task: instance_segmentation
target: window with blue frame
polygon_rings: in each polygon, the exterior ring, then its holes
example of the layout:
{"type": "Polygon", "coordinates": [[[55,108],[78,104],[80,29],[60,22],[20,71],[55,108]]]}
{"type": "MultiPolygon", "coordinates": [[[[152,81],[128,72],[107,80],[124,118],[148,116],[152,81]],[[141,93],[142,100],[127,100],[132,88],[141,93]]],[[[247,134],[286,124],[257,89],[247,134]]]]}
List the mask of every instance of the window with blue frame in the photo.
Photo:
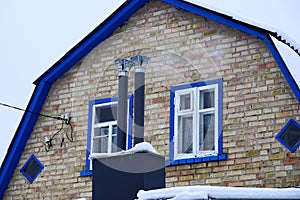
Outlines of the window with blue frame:
{"type": "Polygon", "coordinates": [[[207,81],[181,85],[171,87],[170,102],[170,164],[181,164],[198,162],[202,162],[226,159],[226,154],[222,154],[222,79],[207,81]]]}
{"type": "Polygon", "coordinates": [[[276,139],[280,142],[291,152],[295,152],[300,145],[300,124],[295,121],[296,120],[290,119],[288,122],[278,134],[276,137],[276,139]]]}
{"type": "Polygon", "coordinates": [[[20,170],[20,171],[29,182],[30,184],[34,182],[34,181],[42,171],[44,168],[44,167],[40,161],[32,154],[30,157],[23,166],[20,170]]]}
{"type": "MultiPolygon", "coordinates": [[[[102,99],[90,101],[89,106],[88,129],[87,145],[86,156],[86,170],[81,172],[81,176],[87,176],[92,174],[92,162],[89,158],[90,156],[99,155],[107,155],[118,151],[117,144],[117,98],[105,98],[102,99]]],[[[128,122],[127,149],[131,149],[132,131],[132,109],[133,95],[128,96],[128,122]]]]}

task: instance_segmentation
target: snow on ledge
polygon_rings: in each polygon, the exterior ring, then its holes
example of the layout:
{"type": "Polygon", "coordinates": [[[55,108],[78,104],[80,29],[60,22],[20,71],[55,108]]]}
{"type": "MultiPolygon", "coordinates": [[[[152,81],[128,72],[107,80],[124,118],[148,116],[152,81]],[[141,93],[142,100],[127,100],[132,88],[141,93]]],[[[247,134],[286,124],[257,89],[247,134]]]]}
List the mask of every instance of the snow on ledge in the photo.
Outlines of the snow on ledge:
{"type": "Polygon", "coordinates": [[[158,154],[157,152],[151,144],[147,142],[143,142],[136,144],[133,148],[126,151],[124,152],[135,153],[140,152],[144,152],[158,154]]]}
{"type": "Polygon", "coordinates": [[[140,190],[137,195],[138,199],[136,200],[154,200],[158,199],[181,200],[191,200],[200,199],[204,200],[213,199],[274,199],[299,199],[300,195],[300,188],[258,188],[236,187],[231,187],[209,186],[187,186],[185,187],[180,187],[166,188],[146,191],[140,190]]]}
{"type": "Polygon", "coordinates": [[[124,155],[132,154],[137,153],[149,153],[158,154],[157,152],[151,144],[147,142],[143,142],[136,144],[134,147],[128,150],[114,153],[106,154],[94,153],[96,154],[91,154],[89,157],[90,160],[99,158],[110,157],[124,155]]]}

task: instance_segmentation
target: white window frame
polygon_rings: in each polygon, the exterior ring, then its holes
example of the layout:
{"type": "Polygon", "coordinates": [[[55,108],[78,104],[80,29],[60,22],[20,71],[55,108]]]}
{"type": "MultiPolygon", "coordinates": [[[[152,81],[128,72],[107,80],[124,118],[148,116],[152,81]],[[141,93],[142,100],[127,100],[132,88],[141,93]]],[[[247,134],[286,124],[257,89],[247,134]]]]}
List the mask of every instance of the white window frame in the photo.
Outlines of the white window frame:
{"type": "Polygon", "coordinates": [[[175,92],[174,103],[175,107],[174,111],[174,159],[185,159],[199,157],[204,157],[209,156],[218,155],[219,150],[218,139],[219,138],[218,134],[219,130],[218,115],[218,110],[219,110],[218,106],[219,96],[218,98],[219,91],[218,84],[213,84],[209,85],[201,86],[177,90],[175,92]],[[214,150],[208,151],[201,151],[199,147],[200,147],[199,142],[200,138],[198,133],[200,128],[199,119],[199,113],[214,113],[214,150]],[[193,146],[192,153],[179,153],[179,124],[178,120],[179,116],[185,116],[189,115],[193,116],[193,120],[192,124],[193,128],[192,135],[193,133],[193,146]],[[200,109],[200,97],[201,99],[200,92],[205,90],[214,90],[214,107],[210,108],[200,109]],[[191,102],[192,108],[185,110],[180,110],[180,95],[191,94],[191,102]]]}
{"type": "Polygon", "coordinates": [[[117,120],[105,122],[99,123],[95,123],[96,113],[96,108],[108,106],[111,106],[118,103],[116,102],[111,102],[107,103],[99,104],[93,106],[92,122],[92,126],[91,143],[91,148],[90,150],[92,155],[99,154],[107,154],[111,153],[112,149],[112,126],[117,124],[117,120]],[[108,146],[107,153],[95,153],[93,152],[94,146],[94,142],[93,142],[95,138],[99,138],[102,136],[95,136],[95,129],[98,128],[106,127],[107,125],[109,128],[108,142],[108,146]]]}
{"type": "MultiPolygon", "coordinates": [[[[100,107],[104,107],[104,106],[116,104],[116,106],[118,102],[116,101],[113,101],[109,102],[97,104],[94,104],[92,110],[92,118],[91,129],[90,148],[90,156],[94,157],[101,156],[109,156],[112,152],[112,129],[113,125],[117,125],[117,120],[105,122],[97,123],[95,123],[96,108],[100,107]],[[98,128],[105,127],[107,126],[111,127],[109,128],[108,151],[107,153],[95,153],[93,152],[94,142],[93,142],[95,137],[99,137],[100,136],[95,136],[94,131],[95,133],[95,128],[98,128]]],[[[128,102],[127,122],[129,122],[129,108],[130,104],[128,99],[128,102]]],[[[130,148],[129,147],[128,139],[129,141],[128,134],[127,135],[126,138],[126,149],[130,148]]],[[[90,160],[90,170],[92,170],[92,160],[90,160]]],[[[129,125],[127,128],[127,132],[128,133],[129,129],[129,125]]]]}

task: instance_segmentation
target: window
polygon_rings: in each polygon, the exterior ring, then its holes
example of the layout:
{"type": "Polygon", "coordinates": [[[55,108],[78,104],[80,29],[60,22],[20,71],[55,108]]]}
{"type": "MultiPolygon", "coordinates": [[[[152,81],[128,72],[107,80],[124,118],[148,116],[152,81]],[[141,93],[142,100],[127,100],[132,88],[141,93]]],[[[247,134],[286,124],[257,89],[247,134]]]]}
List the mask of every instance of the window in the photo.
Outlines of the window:
{"type": "Polygon", "coordinates": [[[112,153],[117,151],[117,102],[110,102],[106,103],[94,105],[93,111],[92,126],[91,132],[92,130],[91,147],[91,152],[92,154],[101,153],[112,153]]]}
{"type": "Polygon", "coordinates": [[[222,79],[212,81],[202,82],[183,85],[171,87],[170,119],[170,156],[171,164],[181,164],[193,162],[201,162],[226,159],[226,154],[222,154],[222,79]]]}
{"type": "MultiPolygon", "coordinates": [[[[108,154],[112,153],[117,152],[117,98],[107,98],[103,99],[90,101],[89,106],[89,111],[88,134],[87,140],[86,163],[86,170],[81,172],[81,176],[87,176],[92,174],[92,161],[89,160],[90,155],[101,154],[108,154]]],[[[130,95],[128,99],[128,122],[127,149],[131,149],[131,142],[132,138],[131,134],[132,126],[132,107],[133,95],[130,95]]]]}
{"type": "Polygon", "coordinates": [[[31,156],[24,165],[21,169],[20,171],[30,183],[30,185],[34,181],[44,168],[44,167],[36,157],[32,154],[31,156]]]}
{"type": "Polygon", "coordinates": [[[280,142],[293,153],[294,152],[296,151],[300,144],[300,124],[298,124],[295,120],[291,119],[288,122],[278,134],[276,137],[276,139],[280,142]]]}

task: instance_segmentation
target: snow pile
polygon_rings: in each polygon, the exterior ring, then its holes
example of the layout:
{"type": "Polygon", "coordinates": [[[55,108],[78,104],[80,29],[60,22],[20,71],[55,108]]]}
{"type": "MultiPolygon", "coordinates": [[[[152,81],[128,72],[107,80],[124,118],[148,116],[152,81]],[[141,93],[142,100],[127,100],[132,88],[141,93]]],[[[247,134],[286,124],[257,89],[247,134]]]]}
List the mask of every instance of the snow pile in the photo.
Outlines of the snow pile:
{"type": "Polygon", "coordinates": [[[106,157],[110,157],[124,155],[132,154],[137,153],[149,153],[158,154],[157,152],[150,143],[146,142],[143,142],[136,144],[134,147],[128,150],[114,153],[107,154],[97,153],[91,154],[89,158],[90,160],[100,158],[106,157]]]}
{"type": "Polygon", "coordinates": [[[150,143],[146,142],[143,142],[136,144],[133,148],[126,151],[125,152],[129,153],[133,153],[144,152],[158,154],[157,152],[150,143]]]}
{"type": "Polygon", "coordinates": [[[235,187],[230,187],[208,186],[188,186],[186,187],[179,187],[159,189],[147,191],[140,190],[137,195],[138,200],[153,200],[157,199],[182,200],[188,200],[201,199],[205,200],[212,199],[300,199],[300,188],[289,188],[285,189],[271,188],[257,188],[235,187]]]}

